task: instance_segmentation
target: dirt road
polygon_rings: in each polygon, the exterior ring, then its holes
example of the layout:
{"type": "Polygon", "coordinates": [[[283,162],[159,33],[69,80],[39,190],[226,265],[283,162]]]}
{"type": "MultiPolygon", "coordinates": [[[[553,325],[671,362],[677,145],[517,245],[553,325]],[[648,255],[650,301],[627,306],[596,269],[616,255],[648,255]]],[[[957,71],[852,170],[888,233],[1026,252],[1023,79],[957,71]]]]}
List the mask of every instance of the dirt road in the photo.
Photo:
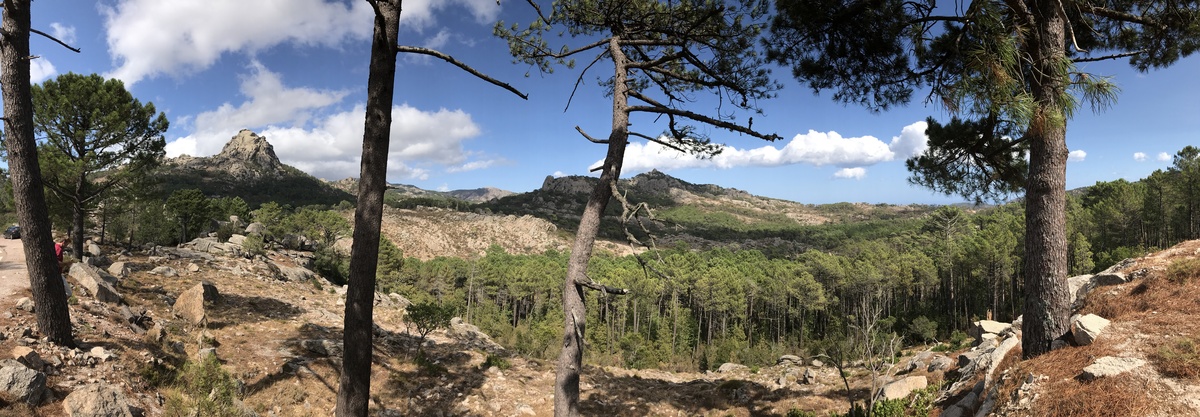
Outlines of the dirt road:
{"type": "Polygon", "coordinates": [[[0,238],[0,300],[5,300],[5,304],[11,303],[11,299],[28,294],[29,290],[29,281],[22,241],[18,239],[6,239],[0,238]]]}

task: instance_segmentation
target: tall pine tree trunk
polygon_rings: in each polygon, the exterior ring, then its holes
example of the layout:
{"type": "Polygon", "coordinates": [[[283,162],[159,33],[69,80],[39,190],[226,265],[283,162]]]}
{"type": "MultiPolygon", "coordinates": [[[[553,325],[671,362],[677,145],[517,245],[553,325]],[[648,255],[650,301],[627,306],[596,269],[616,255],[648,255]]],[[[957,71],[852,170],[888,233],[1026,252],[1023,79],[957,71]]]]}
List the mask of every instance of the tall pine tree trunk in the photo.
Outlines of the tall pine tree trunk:
{"type": "Polygon", "coordinates": [[[579,381],[582,364],[586,314],[584,294],[587,289],[579,283],[586,280],[586,270],[598,232],[602,215],[612,195],[612,185],[619,177],[628,140],[628,96],[626,59],[619,45],[618,37],[614,36],[610,41],[609,50],[615,65],[612,124],[607,153],[600,178],[590,195],[581,218],[575,240],[572,246],[564,288],[564,332],[563,345],[557,363],[554,404],[554,417],[578,417],[579,381]]]}
{"type": "Polygon", "coordinates": [[[338,417],[363,417],[367,415],[370,390],[373,318],[373,300],[377,267],[384,192],[386,187],[386,171],[396,66],[396,59],[401,0],[378,0],[371,2],[375,9],[374,28],[370,64],[361,168],[350,261],[350,271],[344,321],[344,358],[335,412],[338,417]]]}
{"type": "Polygon", "coordinates": [[[1036,25],[1029,40],[1030,55],[1033,61],[1032,90],[1038,108],[1027,134],[1031,140],[1029,174],[1026,187],[1025,290],[1022,349],[1024,358],[1031,358],[1048,352],[1052,341],[1068,331],[1069,308],[1068,291],[1065,280],[1067,273],[1067,249],[1065,208],[1066,198],[1065,185],[1067,157],[1065,103],[1066,56],[1065,45],[1065,18],[1060,12],[1059,2],[1039,0],[1030,2],[1036,25]]]}
{"type": "Polygon", "coordinates": [[[22,238],[39,331],[53,342],[62,346],[73,346],[72,331],[64,283],[53,249],[54,245],[38,160],[32,118],[32,99],[30,87],[30,0],[5,0],[0,36],[0,86],[2,90],[4,109],[4,133],[9,155],[8,160],[18,220],[22,228],[22,238]]]}

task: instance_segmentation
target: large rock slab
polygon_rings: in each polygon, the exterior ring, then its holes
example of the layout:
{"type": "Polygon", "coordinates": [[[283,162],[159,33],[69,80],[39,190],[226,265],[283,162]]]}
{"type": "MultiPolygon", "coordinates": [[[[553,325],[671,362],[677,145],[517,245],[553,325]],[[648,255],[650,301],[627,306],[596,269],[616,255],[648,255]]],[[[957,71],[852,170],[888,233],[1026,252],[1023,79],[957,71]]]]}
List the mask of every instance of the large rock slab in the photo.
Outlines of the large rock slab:
{"type": "Polygon", "coordinates": [[[1134,358],[1126,358],[1106,356],[1099,358],[1092,364],[1083,369],[1082,377],[1087,380],[1118,375],[1132,370],[1145,364],[1145,360],[1134,358]]]}
{"type": "Polygon", "coordinates": [[[999,335],[1013,326],[1009,323],[1005,323],[991,320],[979,320],[981,321],[974,322],[972,327],[968,330],[968,334],[978,342],[982,340],[984,335],[988,334],[999,335]]]}
{"type": "Polygon", "coordinates": [[[905,398],[915,391],[926,388],[929,382],[925,376],[910,376],[885,384],[876,395],[876,399],[891,400],[905,398]]]}
{"type": "Polygon", "coordinates": [[[0,360],[0,391],[15,401],[20,401],[34,405],[40,403],[46,390],[46,377],[43,373],[30,369],[16,360],[10,359],[0,360]]]}
{"type": "Polygon", "coordinates": [[[106,277],[107,274],[102,274],[100,270],[93,266],[82,263],[73,263],[69,271],[69,276],[97,300],[106,303],[119,303],[121,298],[113,286],[115,283],[115,278],[106,277]]]}
{"type": "Polygon", "coordinates": [[[105,384],[89,384],[75,390],[64,399],[63,404],[64,412],[71,417],[133,417],[132,405],[122,390],[117,387],[105,384]]]}
{"type": "Polygon", "coordinates": [[[202,282],[181,294],[172,307],[174,314],[188,321],[194,325],[202,324],[207,319],[206,308],[206,304],[212,304],[220,301],[220,294],[214,285],[208,282],[202,282]]]}
{"type": "Polygon", "coordinates": [[[724,373],[746,370],[748,371],[749,367],[740,364],[732,363],[724,363],[718,368],[717,372],[724,373]]]}
{"type": "Polygon", "coordinates": [[[113,276],[120,278],[124,278],[128,276],[132,271],[128,263],[124,261],[119,261],[111,264],[108,268],[108,272],[113,276]]]}
{"type": "Polygon", "coordinates": [[[1075,317],[1071,322],[1072,334],[1077,345],[1083,346],[1090,345],[1103,331],[1111,322],[1104,318],[1094,314],[1087,314],[1087,315],[1075,317]]]}

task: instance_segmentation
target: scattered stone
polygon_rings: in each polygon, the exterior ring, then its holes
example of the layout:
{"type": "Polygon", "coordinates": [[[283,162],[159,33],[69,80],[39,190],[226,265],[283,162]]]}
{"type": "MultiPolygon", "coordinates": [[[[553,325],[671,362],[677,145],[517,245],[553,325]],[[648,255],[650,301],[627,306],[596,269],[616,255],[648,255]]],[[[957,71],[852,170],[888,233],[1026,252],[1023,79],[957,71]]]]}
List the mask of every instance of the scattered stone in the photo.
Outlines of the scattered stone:
{"type": "Polygon", "coordinates": [[[1082,377],[1087,380],[1097,379],[1097,378],[1113,376],[1132,370],[1145,364],[1145,360],[1134,358],[1125,358],[1106,356],[1097,359],[1093,364],[1089,365],[1083,369],[1082,377]]]}
{"type": "Polygon", "coordinates": [[[145,335],[146,339],[151,342],[157,344],[161,344],[164,339],[166,335],[166,331],[161,324],[156,322],[154,326],[150,329],[149,329],[145,335]]]}
{"type": "Polygon", "coordinates": [[[926,388],[928,384],[928,379],[924,376],[910,376],[885,384],[876,395],[877,399],[891,400],[905,398],[910,395],[913,391],[926,388]]]}
{"type": "Polygon", "coordinates": [[[823,367],[824,363],[818,359],[815,359],[811,360],[810,365],[814,367],[823,367]]]}
{"type": "Polygon", "coordinates": [[[175,277],[179,275],[178,272],[173,268],[165,265],[156,267],[150,271],[150,273],[167,277],[175,277]]]}
{"type": "Polygon", "coordinates": [[[200,324],[206,320],[206,312],[205,305],[219,302],[220,295],[215,286],[208,282],[202,282],[181,294],[172,307],[174,314],[188,321],[194,325],[200,324]]]}
{"type": "Polygon", "coordinates": [[[806,368],[804,373],[801,382],[806,385],[814,384],[818,383],[816,373],[810,368],[806,368]]]}
{"type": "Polygon", "coordinates": [[[17,346],[12,349],[11,353],[14,359],[33,370],[40,371],[44,369],[45,363],[36,351],[26,346],[17,346]]]}
{"type": "Polygon", "coordinates": [[[15,305],[18,309],[29,312],[34,312],[35,308],[35,304],[30,298],[26,297],[21,297],[23,298],[18,299],[15,305]]]}
{"type": "Polygon", "coordinates": [[[248,225],[245,230],[247,235],[257,235],[261,236],[267,233],[267,229],[264,224],[257,222],[253,222],[248,225]]]}
{"type": "Polygon", "coordinates": [[[99,383],[93,383],[76,389],[63,400],[63,408],[66,414],[71,417],[133,417],[132,405],[122,390],[115,386],[99,383]]]}
{"type": "Polygon", "coordinates": [[[948,370],[953,364],[953,361],[945,355],[937,354],[931,359],[927,368],[927,372],[935,372],[948,370]]]}
{"type": "Polygon", "coordinates": [[[240,246],[244,244],[246,237],[245,235],[237,234],[233,234],[228,238],[228,243],[240,246]]]}
{"type": "Polygon", "coordinates": [[[782,355],[777,361],[776,365],[787,365],[791,366],[796,365],[803,365],[804,361],[803,359],[797,356],[793,355],[782,355]]]}
{"type": "Polygon", "coordinates": [[[106,362],[111,359],[116,355],[108,351],[102,346],[95,346],[89,352],[87,356],[94,359],[99,363],[106,362]]]}
{"type": "Polygon", "coordinates": [[[782,388],[786,387],[797,381],[801,379],[801,372],[797,369],[791,369],[781,375],[776,384],[782,388]]]}
{"type": "Polygon", "coordinates": [[[128,277],[131,272],[131,269],[128,263],[123,261],[119,261],[111,264],[108,269],[109,274],[119,278],[123,278],[128,277]]]}
{"type": "Polygon", "coordinates": [[[12,400],[25,402],[32,405],[40,403],[46,390],[46,377],[43,373],[33,370],[13,359],[0,360],[0,392],[4,393],[12,400]]]}
{"type": "MultiPolygon", "coordinates": [[[[278,276],[280,280],[296,282],[302,282],[310,280],[318,276],[312,271],[302,267],[293,267],[281,265],[275,265],[279,272],[278,276]]],[[[376,295],[376,299],[378,299],[378,292],[376,295]]],[[[377,300],[375,304],[379,304],[377,300]]]]}
{"type": "Polygon", "coordinates": [[[96,243],[89,240],[84,246],[85,254],[91,256],[96,257],[101,256],[104,254],[100,247],[96,243]]]}
{"type": "Polygon", "coordinates": [[[309,339],[300,341],[300,346],[306,350],[320,357],[338,357],[342,356],[344,350],[342,341],[338,341],[327,339],[309,339]]]}
{"type": "Polygon", "coordinates": [[[197,353],[197,358],[201,360],[205,359],[206,357],[211,356],[217,357],[217,347],[207,347],[200,349],[197,353]]]}
{"type": "Polygon", "coordinates": [[[730,363],[723,363],[717,370],[717,372],[722,373],[726,373],[738,371],[748,370],[750,368],[742,364],[730,363]]]}
{"type": "Polygon", "coordinates": [[[188,271],[193,273],[201,271],[200,270],[200,266],[194,263],[189,263],[186,268],[187,270],[188,271]]]}
{"type": "Polygon", "coordinates": [[[1087,314],[1087,315],[1076,317],[1071,321],[1072,332],[1076,344],[1082,346],[1090,345],[1111,322],[1104,318],[1094,314],[1087,314]]]}

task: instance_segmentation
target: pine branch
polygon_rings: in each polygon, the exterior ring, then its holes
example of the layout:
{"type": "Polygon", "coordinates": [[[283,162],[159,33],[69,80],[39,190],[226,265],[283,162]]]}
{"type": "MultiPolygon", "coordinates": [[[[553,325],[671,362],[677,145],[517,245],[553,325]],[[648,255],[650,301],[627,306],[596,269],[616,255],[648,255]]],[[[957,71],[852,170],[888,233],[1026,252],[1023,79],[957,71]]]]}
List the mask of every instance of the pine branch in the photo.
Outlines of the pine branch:
{"type": "Polygon", "coordinates": [[[398,45],[396,49],[398,53],[412,53],[436,57],[456,66],[481,79],[487,82],[505,89],[517,95],[523,99],[528,99],[528,95],[516,89],[508,84],[493,78],[450,56],[439,51],[427,48],[402,45],[398,45]]]}
{"type": "Polygon", "coordinates": [[[79,53],[81,52],[81,50],[73,47],[67,44],[67,43],[39,30],[30,28],[30,32],[35,33],[54,41],[66,48],[74,52],[79,53]]]}
{"type": "Polygon", "coordinates": [[[774,141],[783,138],[777,134],[765,134],[744,126],[739,125],[726,121],[717,119],[690,111],[672,108],[663,105],[654,100],[635,91],[630,91],[630,95],[650,104],[650,106],[630,106],[625,110],[630,113],[637,112],[643,112],[677,116],[682,117],[728,130],[749,135],[758,138],[770,141],[774,141]]]}

